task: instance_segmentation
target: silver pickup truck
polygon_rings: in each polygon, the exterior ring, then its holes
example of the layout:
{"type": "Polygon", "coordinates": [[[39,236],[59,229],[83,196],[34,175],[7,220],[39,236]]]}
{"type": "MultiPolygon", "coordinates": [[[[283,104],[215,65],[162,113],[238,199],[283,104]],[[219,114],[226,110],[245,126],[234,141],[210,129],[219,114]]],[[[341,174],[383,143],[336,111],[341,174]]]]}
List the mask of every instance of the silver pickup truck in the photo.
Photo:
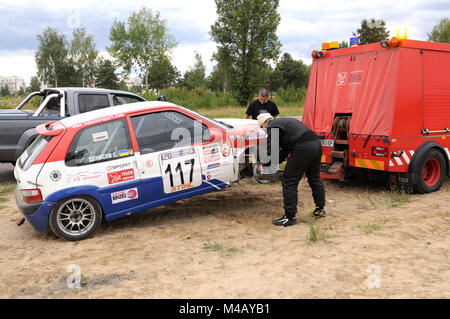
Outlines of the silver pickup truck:
{"type": "Polygon", "coordinates": [[[137,95],[127,92],[114,90],[91,88],[50,88],[42,91],[32,93],[24,99],[16,109],[0,109],[0,162],[14,164],[23,152],[37,136],[35,127],[41,124],[66,117],[102,108],[119,105],[146,101],[145,99],[137,95]],[[41,102],[36,111],[30,111],[24,109],[27,104],[35,96],[41,96],[41,102]]]}

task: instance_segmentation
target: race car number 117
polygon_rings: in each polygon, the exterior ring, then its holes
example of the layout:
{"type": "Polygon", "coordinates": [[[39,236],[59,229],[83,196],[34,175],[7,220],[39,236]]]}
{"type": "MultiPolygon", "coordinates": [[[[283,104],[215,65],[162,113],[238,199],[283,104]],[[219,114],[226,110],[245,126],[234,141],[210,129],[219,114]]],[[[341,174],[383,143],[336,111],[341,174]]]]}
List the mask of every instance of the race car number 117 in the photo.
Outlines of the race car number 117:
{"type": "Polygon", "coordinates": [[[194,148],[185,148],[181,149],[175,150],[160,155],[160,164],[162,177],[163,181],[164,193],[168,194],[190,189],[201,186],[202,182],[201,167],[199,159],[194,148]]]}

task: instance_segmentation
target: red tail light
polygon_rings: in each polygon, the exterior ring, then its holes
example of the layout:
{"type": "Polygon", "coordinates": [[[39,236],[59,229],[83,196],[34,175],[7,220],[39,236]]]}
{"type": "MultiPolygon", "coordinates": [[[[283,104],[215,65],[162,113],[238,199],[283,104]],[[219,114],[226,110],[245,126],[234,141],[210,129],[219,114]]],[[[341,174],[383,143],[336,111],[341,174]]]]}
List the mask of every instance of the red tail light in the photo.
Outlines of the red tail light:
{"type": "Polygon", "coordinates": [[[384,157],[388,157],[388,148],[384,147],[372,147],[372,156],[384,157]]]}
{"type": "Polygon", "coordinates": [[[29,189],[27,190],[20,190],[20,192],[23,202],[29,204],[42,202],[42,197],[41,193],[39,189],[29,189]]]}

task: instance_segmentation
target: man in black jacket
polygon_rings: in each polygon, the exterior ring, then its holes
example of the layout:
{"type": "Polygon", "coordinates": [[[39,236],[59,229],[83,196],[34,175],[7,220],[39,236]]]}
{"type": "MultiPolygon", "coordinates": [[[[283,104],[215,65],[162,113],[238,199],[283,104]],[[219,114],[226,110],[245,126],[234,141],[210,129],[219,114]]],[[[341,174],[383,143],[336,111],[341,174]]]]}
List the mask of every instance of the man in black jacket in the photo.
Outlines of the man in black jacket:
{"type": "MultiPolygon", "coordinates": [[[[274,143],[274,129],[278,129],[279,143],[280,148],[279,157],[279,163],[284,162],[289,155],[282,179],[285,215],[281,218],[272,222],[277,226],[291,226],[297,223],[296,219],[298,198],[298,186],[305,172],[312,193],[316,208],[311,214],[318,218],[326,216],[325,208],[325,190],[320,175],[320,168],[322,153],[322,146],[319,137],[305,125],[297,119],[291,118],[278,118],[274,119],[267,113],[258,116],[258,122],[261,128],[267,128],[267,155],[271,156],[271,144],[274,143]]],[[[264,166],[268,166],[272,164],[270,162],[259,165],[257,172],[261,173],[264,166]]]]}
{"type": "Polygon", "coordinates": [[[259,91],[259,95],[258,99],[251,102],[245,113],[245,118],[247,119],[251,117],[255,120],[257,119],[257,116],[263,113],[270,113],[275,119],[279,115],[279,111],[275,103],[269,99],[269,89],[264,88],[259,91]]]}

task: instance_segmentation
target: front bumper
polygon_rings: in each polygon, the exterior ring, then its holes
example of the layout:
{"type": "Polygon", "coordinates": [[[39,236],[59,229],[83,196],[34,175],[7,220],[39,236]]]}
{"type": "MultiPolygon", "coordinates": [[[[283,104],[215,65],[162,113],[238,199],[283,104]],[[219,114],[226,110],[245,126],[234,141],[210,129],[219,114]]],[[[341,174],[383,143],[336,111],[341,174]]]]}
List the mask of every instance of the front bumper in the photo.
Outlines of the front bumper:
{"type": "Polygon", "coordinates": [[[31,225],[36,231],[43,232],[47,232],[48,218],[51,211],[55,203],[45,202],[33,204],[28,204],[24,203],[19,195],[19,190],[20,189],[16,188],[15,197],[17,205],[25,218],[31,225]]]}

